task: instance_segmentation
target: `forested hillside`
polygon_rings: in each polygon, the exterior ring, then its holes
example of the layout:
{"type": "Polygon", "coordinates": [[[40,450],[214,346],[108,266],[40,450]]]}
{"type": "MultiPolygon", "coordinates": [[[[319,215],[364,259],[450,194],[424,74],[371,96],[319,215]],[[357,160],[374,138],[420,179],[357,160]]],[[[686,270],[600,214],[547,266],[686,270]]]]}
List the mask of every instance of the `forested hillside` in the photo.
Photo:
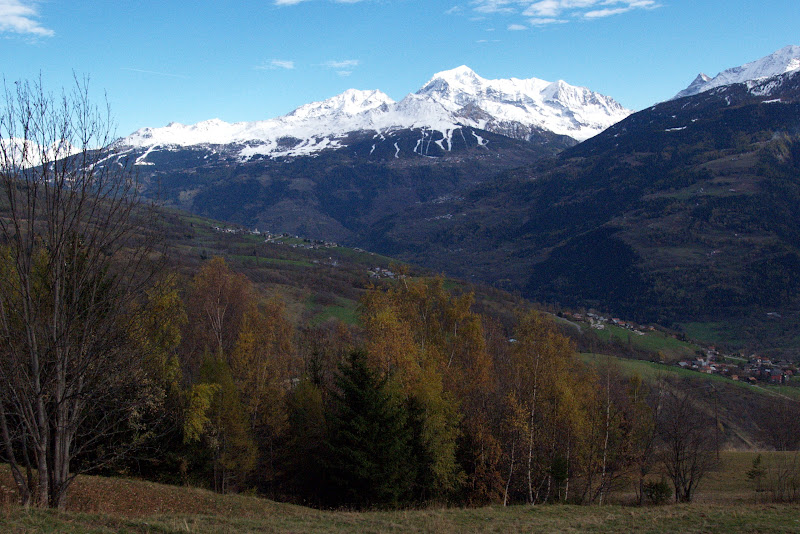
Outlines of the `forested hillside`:
{"type": "MultiPolygon", "coordinates": [[[[730,388],[667,373],[645,376],[608,357],[577,353],[576,347],[615,351],[624,356],[663,358],[663,354],[603,340],[573,323],[557,325],[552,315],[517,296],[435,274],[367,252],[301,236],[267,234],[171,211],[147,201],[134,166],[102,164],[117,157],[100,113],[83,98],[54,107],[28,105],[49,100],[38,84],[19,84],[10,119],[19,121],[29,137],[20,150],[0,150],[0,284],[0,457],[6,464],[20,505],[65,509],[76,475],[92,472],[204,487],[223,493],[252,491],[274,499],[329,508],[356,508],[529,503],[605,504],[620,490],[633,488],[635,503],[692,502],[700,482],[715,469],[725,445],[797,449],[797,402],[782,393],[730,388]],[[81,139],[74,139],[73,110],[87,118],[81,139]],[[778,430],[761,420],[781,421],[778,430]]],[[[767,165],[794,165],[792,143],[776,136],[750,139],[767,165]]],[[[624,277],[631,274],[626,248],[608,248],[597,238],[597,252],[624,277]]],[[[523,171],[498,184],[511,190],[539,184],[523,171]]],[[[615,228],[606,228],[606,242],[626,243],[625,212],[615,228]]],[[[771,499],[796,501],[800,495],[779,485],[771,499]]],[[[549,162],[540,168],[563,174],[565,168],[549,162]]],[[[549,255],[570,249],[568,236],[549,255]]],[[[592,162],[574,155],[569,166],[592,162]]],[[[462,201],[480,205],[479,192],[462,201]]],[[[557,183],[568,187],[571,177],[562,174],[557,183]]]]}
{"type": "Polygon", "coordinates": [[[416,206],[403,215],[388,217],[374,226],[369,247],[437,269],[492,282],[539,300],[573,306],[597,307],[638,319],[689,328],[702,322],[704,331],[718,329],[711,337],[755,350],[773,349],[797,355],[796,326],[800,307],[800,241],[796,230],[800,203],[798,178],[800,110],[797,100],[798,75],[788,76],[767,96],[741,84],[657,105],[634,115],[550,161],[512,171],[457,198],[416,206]]]}

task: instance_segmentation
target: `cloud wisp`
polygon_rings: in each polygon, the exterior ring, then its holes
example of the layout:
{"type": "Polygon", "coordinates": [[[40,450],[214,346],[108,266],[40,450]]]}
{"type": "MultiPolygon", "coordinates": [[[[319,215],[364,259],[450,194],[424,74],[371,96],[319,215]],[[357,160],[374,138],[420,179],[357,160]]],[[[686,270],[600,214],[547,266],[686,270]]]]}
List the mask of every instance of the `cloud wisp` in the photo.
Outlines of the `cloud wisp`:
{"type": "MultiPolygon", "coordinates": [[[[592,20],[621,14],[640,9],[654,9],[661,6],[656,0],[472,0],[471,4],[475,12],[487,15],[496,14],[518,15],[526,18],[528,24],[534,26],[564,23],[574,20],[592,20]]],[[[521,30],[522,24],[511,24],[508,29],[521,30]]]]}
{"type": "Polygon", "coordinates": [[[355,59],[348,59],[346,60],[331,60],[324,63],[323,66],[329,69],[336,71],[337,75],[344,77],[352,75],[354,69],[360,65],[360,61],[355,59]]]}
{"type": "Polygon", "coordinates": [[[39,13],[34,2],[25,2],[21,0],[0,0],[0,34],[9,33],[39,37],[49,37],[54,35],[54,31],[44,27],[38,22],[39,13]]]}
{"type": "Polygon", "coordinates": [[[272,59],[255,67],[256,70],[295,70],[295,65],[294,61],[289,60],[277,59],[272,59]]]}

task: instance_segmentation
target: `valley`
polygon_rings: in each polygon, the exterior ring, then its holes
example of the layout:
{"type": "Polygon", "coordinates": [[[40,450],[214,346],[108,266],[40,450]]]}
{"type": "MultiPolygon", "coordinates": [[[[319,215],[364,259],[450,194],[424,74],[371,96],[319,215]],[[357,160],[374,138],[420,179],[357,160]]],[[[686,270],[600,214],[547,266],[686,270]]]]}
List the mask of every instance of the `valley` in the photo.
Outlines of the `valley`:
{"type": "MultiPolygon", "coordinates": [[[[790,46],[712,77],[702,74],[673,98],[634,112],[607,96],[560,80],[484,78],[466,66],[436,73],[420,89],[397,101],[381,91],[349,89],[272,119],[232,122],[216,119],[143,128],[119,139],[88,96],[88,79],[57,98],[40,81],[16,82],[0,119],[0,523],[17,530],[148,530],[583,531],[790,531],[796,528],[790,507],[800,501],[800,114],[800,47],[790,46]]],[[[324,67],[344,79],[360,64],[355,60],[331,61],[324,67]]],[[[274,60],[257,70],[295,70],[291,61],[274,60]]],[[[600,19],[635,7],[586,12],[600,19]]]]}
{"type": "MultiPolygon", "coordinates": [[[[792,68],[795,48],[788,47],[745,68],[723,72],[711,91],[694,91],[631,115],[580,144],[556,126],[551,130],[502,129],[515,98],[528,107],[540,97],[531,87],[567,87],[535,81],[484,80],[465,67],[441,73],[409,99],[440,110],[432,115],[401,115],[407,103],[389,113],[385,94],[351,92],[322,103],[308,105],[279,120],[282,125],[303,124],[306,130],[339,132],[369,124],[372,129],[335,134],[336,144],[315,147],[313,154],[239,152],[257,140],[222,144],[227,126],[212,123],[190,127],[191,136],[179,125],[141,132],[120,142],[121,157],[135,157],[140,172],[168,205],[253,228],[339,242],[510,291],[541,302],[570,307],[592,307],[642,322],[654,322],[742,350],[800,356],[800,338],[794,328],[800,316],[800,243],[794,227],[798,216],[798,139],[800,78],[792,68]],[[511,87],[528,87],[529,95],[512,97],[511,87]],[[454,113],[445,129],[438,120],[440,112],[454,113]],[[395,127],[374,119],[374,114],[391,116],[395,127]],[[766,76],[766,81],[747,81],[748,72],[766,76]]],[[[551,91],[547,105],[576,106],[587,117],[590,109],[618,109],[601,97],[583,92],[577,104],[564,93],[551,91]]],[[[251,123],[233,131],[265,131],[266,123],[251,123]]],[[[306,142],[288,137],[286,147],[306,142]]],[[[608,113],[609,121],[622,117],[608,113]]],[[[539,105],[529,113],[542,113],[539,105]]]]}

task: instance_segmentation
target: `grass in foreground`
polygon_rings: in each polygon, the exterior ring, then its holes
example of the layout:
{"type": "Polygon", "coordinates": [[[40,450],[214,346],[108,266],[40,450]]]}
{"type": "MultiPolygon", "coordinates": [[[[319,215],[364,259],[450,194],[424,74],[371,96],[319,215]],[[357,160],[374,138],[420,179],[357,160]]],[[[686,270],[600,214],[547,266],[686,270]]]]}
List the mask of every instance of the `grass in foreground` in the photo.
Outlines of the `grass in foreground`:
{"type": "MultiPolygon", "coordinates": [[[[666,532],[709,533],[760,532],[800,532],[800,507],[795,505],[756,504],[745,474],[757,452],[724,452],[722,468],[709,475],[701,485],[696,503],[689,505],[669,505],[657,507],[548,505],[532,507],[523,505],[506,507],[498,506],[467,509],[462,508],[364,512],[324,511],[242,495],[222,495],[194,488],[184,488],[131,480],[96,477],[79,477],[69,500],[69,512],[26,510],[8,504],[0,505],[0,532],[276,532],[333,533],[346,532],[385,533],[393,532],[446,534],[468,532],[540,532],[595,533],[635,532],[662,533],[666,532]]],[[[8,490],[7,470],[0,468],[0,484],[8,490]]],[[[763,453],[767,459],[781,453],[763,453]]]]}
{"type": "Polygon", "coordinates": [[[591,507],[567,506],[525,506],[385,512],[326,512],[310,510],[299,512],[289,509],[251,515],[234,514],[162,515],[128,518],[118,516],[44,511],[7,510],[0,518],[0,526],[7,532],[285,532],[329,533],[346,532],[382,533],[393,532],[416,533],[435,532],[439,534],[474,532],[562,532],[585,533],[642,532],[728,533],[733,532],[800,532],[800,521],[797,507],[788,505],[740,505],[735,507],[697,504],[689,505],[635,508],[618,506],[591,507]]]}

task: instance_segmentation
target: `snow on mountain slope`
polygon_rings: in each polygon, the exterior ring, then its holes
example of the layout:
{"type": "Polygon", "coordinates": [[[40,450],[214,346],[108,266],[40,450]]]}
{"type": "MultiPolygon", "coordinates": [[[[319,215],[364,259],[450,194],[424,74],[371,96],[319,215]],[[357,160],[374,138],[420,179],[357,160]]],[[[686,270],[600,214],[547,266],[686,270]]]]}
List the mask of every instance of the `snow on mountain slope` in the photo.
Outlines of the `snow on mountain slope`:
{"type": "Polygon", "coordinates": [[[272,157],[312,155],[320,150],[344,146],[346,136],[353,132],[374,132],[377,136],[401,129],[421,129],[439,132],[444,143],[449,143],[454,131],[463,126],[479,128],[513,137],[526,139],[538,132],[552,132],[582,141],[598,133],[631,113],[612,99],[580,87],[575,87],[560,81],[553,83],[537,79],[485,80],[465,66],[436,74],[418,93],[414,93],[397,103],[380,91],[349,90],[342,94],[323,101],[307,104],[282,117],[263,121],[230,123],[215,119],[191,125],[172,123],[162,128],[143,128],[120,141],[120,145],[144,148],[160,146],[234,145],[241,159],[261,155],[272,157]]]}
{"type": "Polygon", "coordinates": [[[495,80],[483,79],[465,65],[455,69],[437,74],[416,94],[429,98],[469,125],[504,134],[501,123],[517,123],[531,128],[549,131],[583,141],[628,116],[630,112],[612,99],[591,91],[585,88],[572,86],[562,81],[549,82],[535,78],[521,80],[516,78],[495,80]],[[475,114],[478,109],[484,114],[475,114]]]}
{"type": "Polygon", "coordinates": [[[81,152],[81,148],[73,145],[68,140],[46,146],[40,145],[33,141],[14,137],[10,138],[0,138],[0,172],[16,172],[21,169],[39,166],[46,162],[53,162],[81,152]]]}
{"type": "Polygon", "coordinates": [[[688,87],[677,94],[674,99],[701,93],[717,87],[738,83],[743,83],[773,77],[800,69],[800,46],[789,45],[761,59],[723,71],[712,79],[701,73],[688,87]]]}
{"type": "Polygon", "coordinates": [[[338,146],[335,138],[356,130],[374,129],[371,119],[374,113],[383,114],[393,102],[387,95],[378,91],[349,90],[325,101],[305,105],[282,117],[263,121],[230,123],[217,119],[213,119],[192,125],[172,123],[162,128],[142,128],[119,142],[124,146],[147,147],[158,145],[192,146],[197,145],[243,145],[241,155],[247,157],[257,154],[268,154],[278,156],[311,154],[323,148],[338,146]],[[286,143],[286,137],[302,141],[298,143],[286,143]]]}

